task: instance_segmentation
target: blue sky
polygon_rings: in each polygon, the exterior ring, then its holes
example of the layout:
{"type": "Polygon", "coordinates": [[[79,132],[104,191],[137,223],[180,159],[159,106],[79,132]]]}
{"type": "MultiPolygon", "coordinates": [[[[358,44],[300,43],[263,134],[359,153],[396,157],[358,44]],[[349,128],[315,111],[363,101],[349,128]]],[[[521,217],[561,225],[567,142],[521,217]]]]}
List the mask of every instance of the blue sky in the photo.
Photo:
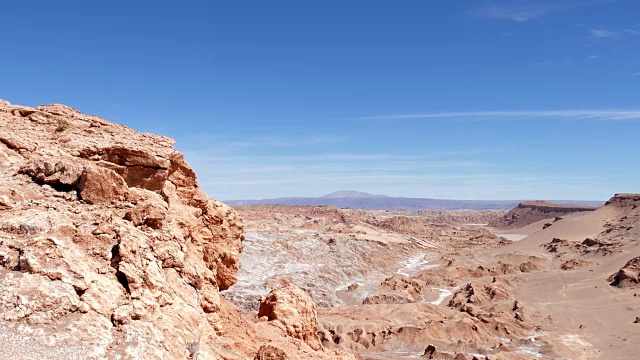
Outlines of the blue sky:
{"type": "Polygon", "coordinates": [[[0,6],[3,41],[0,59],[0,97],[19,104],[63,103],[146,132],[160,133],[175,138],[209,195],[220,199],[243,199],[288,196],[316,196],[344,188],[395,196],[465,199],[605,199],[617,192],[640,192],[640,2],[620,0],[538,1],[220,1],[152,2],[28,1],[5,1],[0,6]]]}

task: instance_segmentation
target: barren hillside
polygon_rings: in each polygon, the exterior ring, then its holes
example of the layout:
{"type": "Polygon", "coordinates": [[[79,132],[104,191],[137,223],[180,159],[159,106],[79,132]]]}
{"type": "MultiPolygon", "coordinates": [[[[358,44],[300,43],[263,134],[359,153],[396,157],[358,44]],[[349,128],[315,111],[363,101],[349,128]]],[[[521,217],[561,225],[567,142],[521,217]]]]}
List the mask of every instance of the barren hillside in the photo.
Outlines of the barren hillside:
{"type": "Polygon", "coordinates": [[[193,171],[174,148],[172,140],[158,135],[144,134],[97,117],[84,115],[65,105],[40,106],[36,108],[16,106],[0,101],[0,333],[0,359],[261,359],[285,353],[293,359],[355,359],[354,355],[323,349],[319,344],[314,303],[295,292],[277,292],[273,294],[283,300],[258,323],[247,322],[233,304],[219,295],[235,283],[244,239],[242,221],[235,211],[224,204],[208,198],[200,189],[193,171]],[[292,326],[304,325],[303,331],[291,331],[292,326]]]}

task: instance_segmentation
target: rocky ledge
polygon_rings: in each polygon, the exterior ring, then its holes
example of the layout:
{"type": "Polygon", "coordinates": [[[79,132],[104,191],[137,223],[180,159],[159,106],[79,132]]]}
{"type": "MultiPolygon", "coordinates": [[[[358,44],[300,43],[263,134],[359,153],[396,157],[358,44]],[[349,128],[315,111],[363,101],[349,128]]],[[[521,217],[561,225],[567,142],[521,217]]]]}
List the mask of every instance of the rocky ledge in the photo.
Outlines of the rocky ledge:
{"type": "Polygon", "coordinates": [[[491,226],[499,228],[519,228],[536,222],[544,219],[557,218],[573,213],[595,211],[599,207],[587,206],[577,206],[556,204],[546,201],[530,201],[523,202],[500,218],[496,221],[489,222],[491,226]]]}
{"type": "MultiPolygon", "coordinates": [[[[322,349],[287,335],[287,331],[269,322],[251,324],[242,318],[235,306],[220,296],[220,292],[235,283],[243,237],[243,224],[234,210],[222,203],[208,198],[199,187],[194,172],[175,149],[173,140],[162,136],[139,133],[131,129],[62,105],[30,107],[16,106],[0,99],[0,334],[0,347],[14,358],[29,356],[36,358],[205,359],[243,359],[264,356],[264,344],[291,358],[355,358],[351,355],[322,349]]],[[[314,309],[300,309],[301,313],[314,313],[314,309]]]]}

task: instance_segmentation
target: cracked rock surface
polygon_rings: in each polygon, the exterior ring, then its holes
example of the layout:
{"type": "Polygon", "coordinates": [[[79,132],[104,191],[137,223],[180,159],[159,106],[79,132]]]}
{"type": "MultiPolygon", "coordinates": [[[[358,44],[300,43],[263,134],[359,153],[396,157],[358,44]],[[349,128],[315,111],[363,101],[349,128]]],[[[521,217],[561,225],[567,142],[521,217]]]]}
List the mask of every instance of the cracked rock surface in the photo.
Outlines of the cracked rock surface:
{"type": "Polygon", "coordinates": [[[199,187],[194,172],[175,149],[173,140],[159,135],[143,134],[95,116],[84,115],[72,108],[58,104],[31,108],[0,101],[0,338],[1,358],[42,359],[107,358],[122,359],[244,359],[259,356],[258,351],[266,342],[289,358],[332,359],[352,359],[354,355],[311,347],[269,323],[254,324],[244,320],[234,305],[219,295],[236,282],[239,256],[244,236],[242,222],[234,210],[222,203],[208,198],[199,187]]]}

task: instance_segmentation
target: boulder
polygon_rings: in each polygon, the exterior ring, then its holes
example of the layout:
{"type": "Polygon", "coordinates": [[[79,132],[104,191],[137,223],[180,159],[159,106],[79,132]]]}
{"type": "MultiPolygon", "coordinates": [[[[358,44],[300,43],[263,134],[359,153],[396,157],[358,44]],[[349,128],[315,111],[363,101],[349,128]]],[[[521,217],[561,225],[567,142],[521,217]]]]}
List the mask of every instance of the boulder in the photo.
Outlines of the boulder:
{"type": "Polygon", "coordinates": [[[273,290],[266,296],[261,299],[258,318],[266,317],[268,321],[272,321],[284,330],[286,334],[295,338],[305,341],[312,349],[317,350],[322,348],[318,334],[318,327],[316,307],[310,296],[304,291],[292,284],[289,284],[273,290]]]}
{"type": "Polygon", "coordinates": [[[100,167],[89,167],[84,170],[80,178],[78,185],[79,194],[81,198],[90,204],[104,204],[123,200],[128,191],[127,185],[122,177],[112,170],[100,167]]]}
{"type": "Polygon", "coordinates": [[[640,287],[640,257],[637,257],[630,260],[617,272],[611,275],[608,279],[612,286],[620,287],[625,288],[636,287],[640,287]]]}
{"type": "Polygon", "coordinates": [[[261,346],[258,352],[254,358],[254,360],[289,360],[289,358],[283,350],[279,348],[272,345],[267,344],[261,346]]]}

